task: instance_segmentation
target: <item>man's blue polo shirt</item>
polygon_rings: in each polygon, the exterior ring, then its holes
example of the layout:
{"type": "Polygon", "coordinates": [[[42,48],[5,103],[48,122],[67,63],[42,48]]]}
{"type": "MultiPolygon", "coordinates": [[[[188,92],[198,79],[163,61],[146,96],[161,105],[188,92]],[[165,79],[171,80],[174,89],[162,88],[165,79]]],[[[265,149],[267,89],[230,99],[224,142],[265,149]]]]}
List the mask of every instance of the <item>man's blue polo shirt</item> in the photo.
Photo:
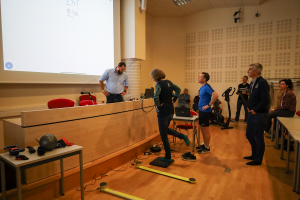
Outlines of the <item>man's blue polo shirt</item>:
{"type": "Polygon", "coordinates": [[[204,110],[203,111],[202,107],[207,105],[209,104],[211,100],[212,94],[214,91],[210,85],[206,83],[205,85],[200,88],[200,97],[198,105],[200,111],[205,112],[212,112],[212,108],[210,106],[208,109],[204,110]]]}

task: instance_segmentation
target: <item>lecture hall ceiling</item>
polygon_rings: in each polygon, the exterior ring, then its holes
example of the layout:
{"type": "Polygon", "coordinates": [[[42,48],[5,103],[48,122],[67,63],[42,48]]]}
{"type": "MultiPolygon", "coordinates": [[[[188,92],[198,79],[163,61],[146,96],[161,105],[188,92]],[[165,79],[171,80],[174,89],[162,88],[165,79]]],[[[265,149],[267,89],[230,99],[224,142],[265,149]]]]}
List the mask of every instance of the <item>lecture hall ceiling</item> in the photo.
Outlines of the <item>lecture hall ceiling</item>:
{"type": "Polygon", "coordinates": [[[147,6],[146,11],[153,16],[160,17],[181,17],[190,15],[199,12],[210,9],[217,8],[239,7],[250,6],[256,6],[260,5],[267,0],[191,0],[191,3],[186,4],[181,6],[176,6],[173,2],[173,0],[147,0],[147,6]]]}

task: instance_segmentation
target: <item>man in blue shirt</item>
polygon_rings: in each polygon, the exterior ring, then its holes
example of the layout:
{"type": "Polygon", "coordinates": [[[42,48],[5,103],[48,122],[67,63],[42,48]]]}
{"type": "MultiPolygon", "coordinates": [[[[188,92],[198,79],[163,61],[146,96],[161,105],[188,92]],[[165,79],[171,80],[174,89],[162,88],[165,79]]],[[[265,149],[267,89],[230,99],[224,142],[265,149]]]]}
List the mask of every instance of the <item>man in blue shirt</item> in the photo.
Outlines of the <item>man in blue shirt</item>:
{"type": "Polygon", "coordinates": [[[219,96],[212,88],[207,82],[210,78],[209,74],[205,72],[201,72],[203,73],[198,77],[198,83],[200,83],[202,87],[200,89],[200,97],[198,105],[199,109],[199,126],[201,130],[203,135],[204,145],[202,145],[198,147],[195,148],[199,150],[196,152],[201,154],[205,153],[210,153],[210,146],[209,148],[210,142],[210,138],[211,138],[210,134],[209,125],[209,121],[211,117],[212,112],[212,108],[211,107],[218,98],[219,96]]]}
{"type": "Polygon", "coordinates": [[[120,62],[117,67],[111,69],[107,69],[100,78],[99,80],[100,88],[103,94],[105,95],[107,99],[107,103],[124,102],[123,97],[126,93],[128,89],[129,84],[128,83],[128,77],[126,73],[124,72],[126,69],[126,65],[124,62],[120,62]],[[105,90],[104,88],[103,81],[106,81],[105,90]]]}

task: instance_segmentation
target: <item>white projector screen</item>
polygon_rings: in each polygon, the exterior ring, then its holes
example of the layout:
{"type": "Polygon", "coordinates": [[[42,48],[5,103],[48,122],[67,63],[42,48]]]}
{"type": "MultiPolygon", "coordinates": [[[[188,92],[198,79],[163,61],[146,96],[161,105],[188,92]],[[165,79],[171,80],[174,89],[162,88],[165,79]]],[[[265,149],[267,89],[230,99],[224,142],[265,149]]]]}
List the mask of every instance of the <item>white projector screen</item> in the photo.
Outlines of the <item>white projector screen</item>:
{"type": "Polygon", "coordinates": [[[41,0],[1,0],[2,58],[0,65],[0,82],[5,83],[97,83],[100,76],[106,69],[115,67],[120,60],[120,4],[119,0],[53,0],[49,1],[41,0]]]}

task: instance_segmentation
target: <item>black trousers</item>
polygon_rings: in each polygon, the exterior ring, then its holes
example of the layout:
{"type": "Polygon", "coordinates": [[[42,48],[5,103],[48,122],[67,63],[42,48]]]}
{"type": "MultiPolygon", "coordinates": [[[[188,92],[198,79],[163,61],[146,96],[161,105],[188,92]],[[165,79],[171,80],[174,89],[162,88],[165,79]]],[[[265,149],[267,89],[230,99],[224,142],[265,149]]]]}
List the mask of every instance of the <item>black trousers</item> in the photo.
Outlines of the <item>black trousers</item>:
{"type": "Polygon", "coordinates": [[[167,158],[171,158],[171,150],[169,142],[168,135],[172,135],[182,140],[184,135],[174,130],[169,128],[170,121],[172,120],[173,116],[173,114],[162,117],[158,117],[158,123],[160,134],[165,150],[165,157],[167,158]]]}
{"type": "Polygon", "coordinates": [[[276,117],[293,117],[295,114],[295,112],[288,110],[277,110],[270,112],[267,116],[267,120],[265,128],[265,131],[269,133],[272,123],[272,118],[274,118],[273,126],[273,130],[275,130],[277,119],[276,117]]]}
{"type": "Polygon", "coordinates": [[[112,103],[123,102],[124,100],[121,94],[111,94],[107,96],[106,95],[107,101],[107,103],[112,103]]]}
{"type": "Polygon", "coordinates": [[[256,162],[261,163],[262,163],[263,158],[265,150],[264,133],[264,128],[266,123],[267,113],[265,114],[257,114],[253,115],[252,113],[249,113],[249,115],[247,123],[246,136],[248,140],[250,143],[252,151],[252,156],[256,162]]]}
{"type": "Polygon", "coordinates": [[[243,121],[247,122],[248,116],[248,112],[247,107],[248,101],[246,100],[238,100],[237,103],[237,110],[236,114],[235,121],[239,121],[240,113],[242,105],[244,106],[245,116],[245,120],[243,121]]]}

